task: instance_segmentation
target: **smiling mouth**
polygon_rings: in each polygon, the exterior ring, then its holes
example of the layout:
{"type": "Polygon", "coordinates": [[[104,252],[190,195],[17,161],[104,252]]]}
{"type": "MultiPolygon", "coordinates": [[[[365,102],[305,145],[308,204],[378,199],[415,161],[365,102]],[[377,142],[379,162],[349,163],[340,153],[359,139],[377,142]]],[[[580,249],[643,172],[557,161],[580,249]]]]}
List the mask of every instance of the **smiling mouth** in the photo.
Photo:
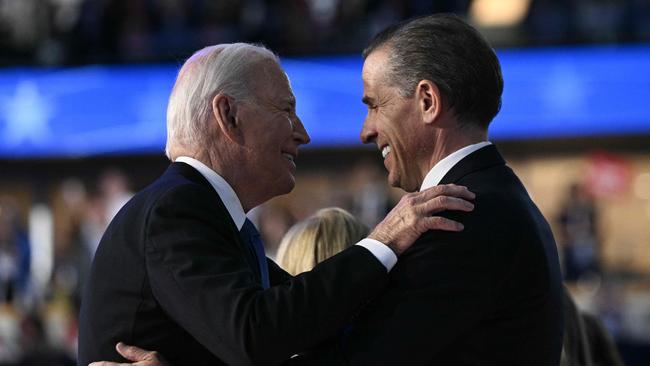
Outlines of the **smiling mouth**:
{"type": "Polygon", "coordinates": [[[381,149],[382,158],[384,158],[385,159],[387,155],[391,152],[391,148],[388,144],[381,149]]]}

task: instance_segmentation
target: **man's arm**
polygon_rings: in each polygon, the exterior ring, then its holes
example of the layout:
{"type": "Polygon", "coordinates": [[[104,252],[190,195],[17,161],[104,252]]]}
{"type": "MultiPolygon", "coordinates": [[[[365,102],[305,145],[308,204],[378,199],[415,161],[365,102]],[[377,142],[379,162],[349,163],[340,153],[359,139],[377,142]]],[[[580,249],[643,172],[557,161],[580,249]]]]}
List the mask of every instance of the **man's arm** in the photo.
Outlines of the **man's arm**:
{"type": "Polygon", "coordinates": [[[245,259],[245,253],[230,224],[217,209],[218,205],[199,190],[181,187],[167,193],[156,205],[149,218],[146,253],[146,267],[153,295],[168,315],[205,347],[228,364],[276,364],[302,349],[307,348],[338,332],[358,307],[381,290],[387,281],[386,269],[366,250],[360,247],[351,248],[309,272],[266,290],[258,283],[245,259]]]}
{"type": "MultiPolygon", "coordinates": [[[[154,294],[168,314],[210,350],[228,363],[246,364],[251,363],[273,364],[338,333],[358,307],[380,291],[387,279],[386,270],[366,249],[356,246],[320,264],[313,270],[265,291],[256,283],[241,257],[240,248],[229,243],[224,224],[214,220],[213,203],[200,196],[195,198],[192,192],[179,192],[183,197],[174,197],[172,202],[162,202],[160,212],[154,212],[147,265],[154,294]],[[198,221],[203,223],[200,234],[191,223],[198,221]]],[[[429,220],[428,214],[445,208],[471,210],[473,206],[461,200],[436,199],[437,195],[449,193],[442,188],[436,191],[407,196],[382,225],[391,225],[396,233],[408,239],[398,239],[386,234],[380,238],[392,244],[391,249],[400,254],[410,245],[408,236],[419,236],[418,230],[426,230],[440,226],[459,230],[450,220],[429,220]],[[422,224],[417,217],[427,222],[422,224]]],[[[461,195],[471,198],[472,194],[463,189],[461,195]]]]}

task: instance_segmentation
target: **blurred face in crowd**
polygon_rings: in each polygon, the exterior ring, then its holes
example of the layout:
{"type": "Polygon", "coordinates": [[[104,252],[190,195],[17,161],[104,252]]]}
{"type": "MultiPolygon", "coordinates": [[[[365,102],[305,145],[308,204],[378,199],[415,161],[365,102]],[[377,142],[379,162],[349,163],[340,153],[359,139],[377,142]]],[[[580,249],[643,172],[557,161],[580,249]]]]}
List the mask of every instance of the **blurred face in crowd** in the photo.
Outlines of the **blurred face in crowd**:
{"type": "Polygon", "coordinates": [[[298,154],[298,149],[300,145],[308,143],[310,139],[301,121],[296,114],[295,105],[295,99],[287,76],[275,62],[268,60],[263,62],[252,77],[252,86],[254,97],[239,103],[238,117],[242,122],[242,165],[248,167],[255,185],[262,188],[271,197],[290,192],[295,185],[295,176],[296,166],[294,161],[298,154]]]}
{"type": "Polygon", "coordinates": [[[401,188],[407,191],[418,191],[426,173],[419,168],[421,160],[426,159],[428,147],[432,142],[426,141],[426,136],[423,132],[424,125],[420,117],[417,98],[413,97],[406,98],[400,95],[398,88],[390,85],[386,76],[390,69],[388,63],[388,48],[381,48],[369,54],[364,63],[362,74],[364,94],[363,101],[368,109],[361,133],[361,138],[364,143],[375,143],[381,153],[384,160],[384,165],[388,172],[388,181],[390,185],[401,188]]]}

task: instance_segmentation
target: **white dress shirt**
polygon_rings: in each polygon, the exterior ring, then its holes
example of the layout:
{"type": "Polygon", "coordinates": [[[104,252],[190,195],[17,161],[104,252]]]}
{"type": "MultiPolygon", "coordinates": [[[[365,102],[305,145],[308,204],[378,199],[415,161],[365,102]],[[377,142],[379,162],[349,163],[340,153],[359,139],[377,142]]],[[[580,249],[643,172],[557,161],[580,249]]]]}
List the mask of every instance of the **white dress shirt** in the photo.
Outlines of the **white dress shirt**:
{"type": "MultiPolygon", "coordinates": [[[[216,191],[239,230],[241,229],[246,219],[246,215],[240,201],[232,187],[217,173],[209,167],[201,162],[193,158],[184,156],[180,156],[174,161],[185,163],[191,166],[201,173],[216,191]]],[[[365,248],[371,252],[386,268],[388,272],[393,268],[397,261],[397,256],[389,247],[378,241],[373,239],[365,238],[356,244],[365,248]]]]}
{"type": "Polygon", "coordinates": [[[491,145],[491,142],[486,141],[466,146],[456,151],[444,158],[434,165],[432,169],[426,175],[421,186],[420,191],[430,188],[439,184],[443,177],[459,162],[464,158],[474,152],[486,146],[491,145]]]}

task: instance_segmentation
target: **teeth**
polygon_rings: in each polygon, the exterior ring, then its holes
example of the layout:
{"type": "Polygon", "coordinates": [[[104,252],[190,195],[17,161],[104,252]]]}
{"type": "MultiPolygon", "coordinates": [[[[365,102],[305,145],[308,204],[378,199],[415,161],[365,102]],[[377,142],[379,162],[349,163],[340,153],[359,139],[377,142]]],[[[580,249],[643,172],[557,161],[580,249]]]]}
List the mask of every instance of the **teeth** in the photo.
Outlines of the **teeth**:
{"type": "Polygon", "coordinates": [[[386,157],[391,151],[391,150],[390,146],[386,146],[382,149],[381,154],[382,152],[382,157],[385,158],[386,158],[386,157]]]}

